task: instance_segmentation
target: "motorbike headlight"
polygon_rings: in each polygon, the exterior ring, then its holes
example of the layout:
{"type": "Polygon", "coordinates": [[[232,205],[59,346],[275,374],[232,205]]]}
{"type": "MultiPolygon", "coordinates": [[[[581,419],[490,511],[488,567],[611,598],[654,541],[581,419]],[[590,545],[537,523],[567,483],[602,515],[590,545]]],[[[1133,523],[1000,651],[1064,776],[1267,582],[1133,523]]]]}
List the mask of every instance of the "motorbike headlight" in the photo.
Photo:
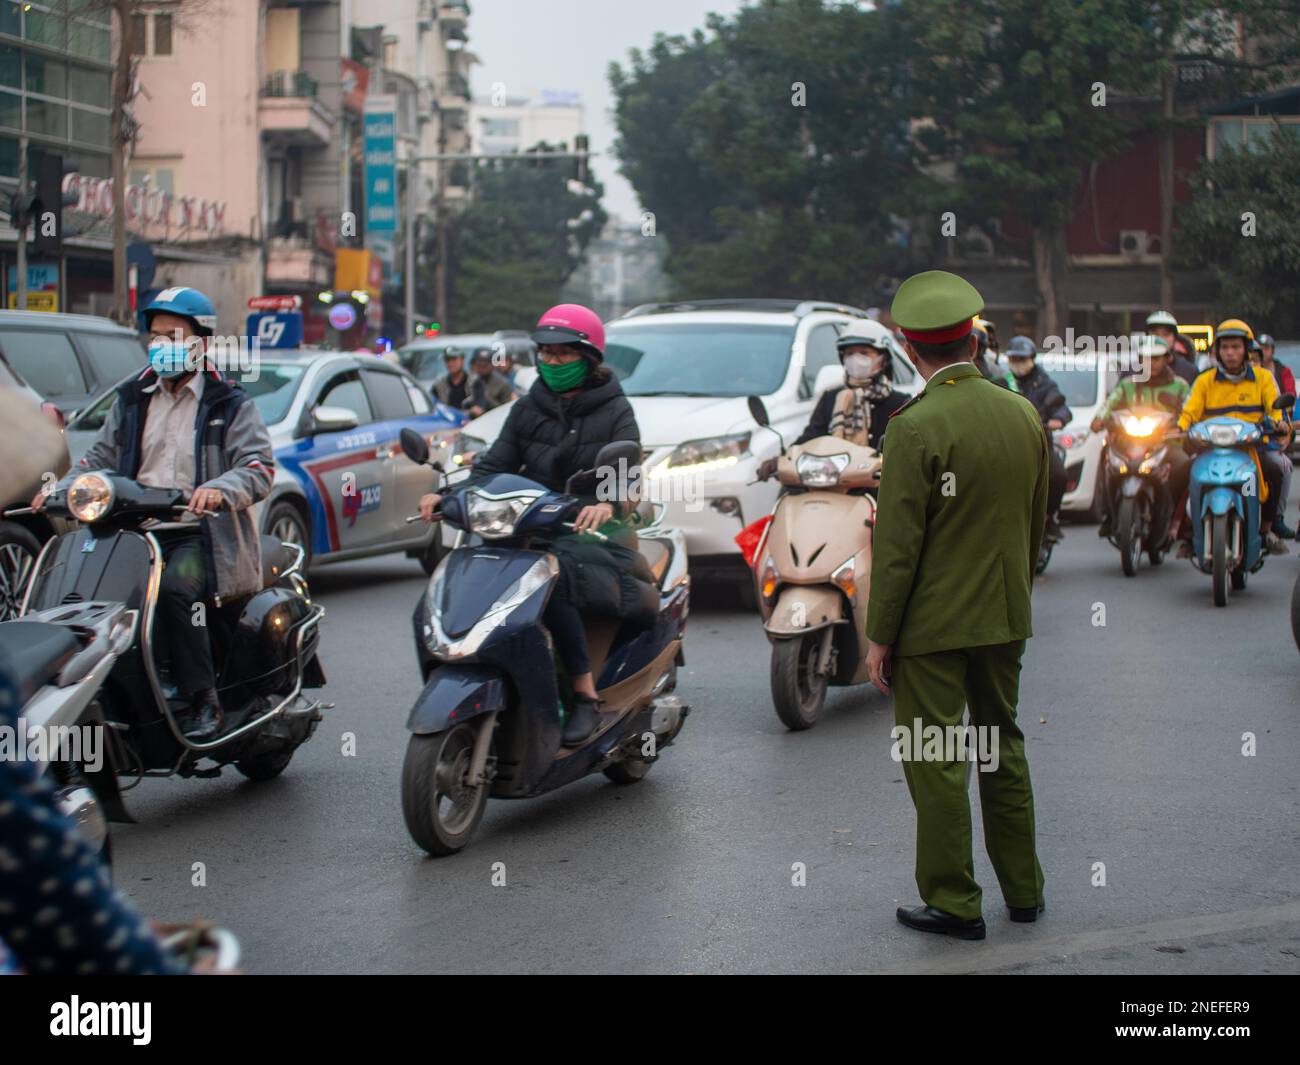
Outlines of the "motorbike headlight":
{"type": "Polygon", "coordinates": [[[72,483],[67,494],[67,506],[72,515],[80,521],[91,524],[103,517],[113,505],[115,495],[112,483],[108,478],[98,472],[79,475],[72,483]]]}
{"type": "Polygon", "coordinates": [[[427,591],[428,620],[425,629],[425,634],[430,651],[438,658],[448,660],[468,657],[476,653],[491,633],[518,607],[537,591],[554,579],[558,572],[558,565],[554,557],[548,554],[539,559],[531,566],[491,604],[465,636],[458,640],[451,640],[442,629],[440,618],[445,568],[441,563],[427,591]]]}
{"type": "Polygon", "coordinates": [[[1143,460],[1139,467],[1139,474],[1149,474],[1159,466],[1163,461],[1167,452],[1167,447],[1161,447],[1155,452],[1143,460]]]}
{"type": "Polygon", "coordinates": [[[495,499],[478,492],[470,492],[467,501],[467,517],[470,531],[488,539],[498,539],[514,535],[516,523],[535,499],[535,495],[495,499]]]}
{"type": "Polygon", "coordinates": [[[851,458],[846,452],[829,456],[820,456],[808,454],[801,454],[796,461],[796,471],[802,484],[807,487],[820,488],[831,487],[838,484],[841,474],[847,467],[851,458]]]}
{"type": "Polygon", "coordinates": [[[1141,438],[1150,436],[1155,430],[1158,424],[1158,419],[1146,415],[1140,416],[1131,415],[1123,417],[1124,432],[1130,437],[1141,438]]]}
{"type": "Polygon", "coordinates": [[[657,464],[651,472],[651,477],[688,472],[695,473],[736,465],[749,451],[751,434],[747,432],[683,442],[676,447],[664,462],[657,464]]]}

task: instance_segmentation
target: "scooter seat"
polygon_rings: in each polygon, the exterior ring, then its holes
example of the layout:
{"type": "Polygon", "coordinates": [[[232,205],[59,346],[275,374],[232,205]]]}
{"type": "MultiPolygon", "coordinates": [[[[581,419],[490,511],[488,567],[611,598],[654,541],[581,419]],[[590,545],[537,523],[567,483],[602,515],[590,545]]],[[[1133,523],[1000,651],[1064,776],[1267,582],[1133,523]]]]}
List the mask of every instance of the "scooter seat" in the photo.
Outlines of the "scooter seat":
{"type": "Polygon", "coordinates": [[[294,560],[294,553],[286,547],[279,538],[262,533],[260,540],[262,571],[262,585],[264,589],[273,586],[294,560]]]}
{"type": "Polygon", "coordinates": [[[658,587],[662,589],[662,582],[668,570],[671,559],[671,549],[661,541],[641,538],[638,545],[639,553],[646,561],[650,575],[649,579],[658,587]]]}
{"type": "Polygon", "coordinates": [[[20,705],[29,701],[40,688],[55,677],[66,663],[80,648],[80,643],[71,629],[66,626],[36,621],[16,620],[0,624],[0,667],[7,671],[17,691],[20,705]]]}

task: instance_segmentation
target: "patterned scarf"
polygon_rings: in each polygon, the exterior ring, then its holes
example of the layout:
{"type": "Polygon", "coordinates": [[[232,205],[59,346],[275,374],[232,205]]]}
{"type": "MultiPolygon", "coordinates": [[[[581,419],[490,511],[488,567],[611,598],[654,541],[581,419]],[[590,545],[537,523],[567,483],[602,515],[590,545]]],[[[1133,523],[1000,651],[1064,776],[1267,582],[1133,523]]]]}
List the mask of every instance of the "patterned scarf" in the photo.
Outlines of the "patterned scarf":
{"type": "Polygon", "coordinates": [[[848,385],[836,397],[829,425],[830,434],[862,446],[870,446],[871,403],[886,398],[892,390],[892,381],[881,372],[862,385],[848,385]]]}

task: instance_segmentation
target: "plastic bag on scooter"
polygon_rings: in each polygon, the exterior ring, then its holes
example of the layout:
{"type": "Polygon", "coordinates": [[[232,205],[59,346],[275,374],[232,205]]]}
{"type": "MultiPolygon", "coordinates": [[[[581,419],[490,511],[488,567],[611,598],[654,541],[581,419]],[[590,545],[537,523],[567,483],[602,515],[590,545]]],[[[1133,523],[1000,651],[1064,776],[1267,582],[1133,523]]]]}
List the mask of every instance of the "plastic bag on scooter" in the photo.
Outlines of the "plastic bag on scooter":
{"type": "Polygon", "coordinates": [[[734,538],[741,551],[747,565],[753,570],[755,563],[758,549],[766,530],[772,519],[772,515],[768,514],[742,529],[734,538]]]}

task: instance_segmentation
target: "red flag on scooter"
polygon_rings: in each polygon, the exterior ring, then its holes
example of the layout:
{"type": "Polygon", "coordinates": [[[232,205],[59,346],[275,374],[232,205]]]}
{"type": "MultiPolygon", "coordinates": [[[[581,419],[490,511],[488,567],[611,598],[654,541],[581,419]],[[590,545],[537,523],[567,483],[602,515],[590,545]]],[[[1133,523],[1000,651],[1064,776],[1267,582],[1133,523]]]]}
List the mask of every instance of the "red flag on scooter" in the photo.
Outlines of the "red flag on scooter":
{"type": "Polygon", "coordinates": [[[734,540],[738,545],[748,566],[753,570],[759,546],[768,526],[772,520],[772,515],[769,514],[752,523],[735,536],[734,540]]]}

